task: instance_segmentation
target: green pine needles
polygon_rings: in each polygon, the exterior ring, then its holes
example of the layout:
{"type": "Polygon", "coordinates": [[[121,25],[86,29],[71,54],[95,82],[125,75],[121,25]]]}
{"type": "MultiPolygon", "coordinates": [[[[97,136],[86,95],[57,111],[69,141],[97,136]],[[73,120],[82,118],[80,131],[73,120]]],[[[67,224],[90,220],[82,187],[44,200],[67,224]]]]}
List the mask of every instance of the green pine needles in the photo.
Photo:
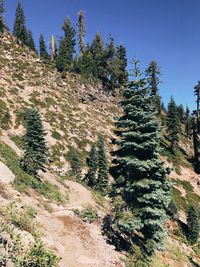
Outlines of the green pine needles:
{"type": "Polygon", "coordinates": [[[114,154],[114,161],[113,174],[115,181],[113,187],[115,196],[121,196],[125,204],[123,205],[122,212],[119,217],[116,213],[115,223],[122,232],[127,236],[131,236],[135,230],[139,231],[142,235],[140,238],[145,247],[145,251],[150,254],[156,249],[160,247],[165,236],[164,224],[167,218],[166,209],[170,202],[170,184],[166,178],[168,171],[164,166],[159,157],[160,127],[156,118],[156,114],[154,104],[155,102],[150,93],[147,80],[140,77],[140,71],[137,67],[137,63],[134,71],[136,79],[130,82],[128,87],[124,93],[124,98],[122,105],[124,112],[123,116],[116,122],[119,138],[117,142],[119,148],[114,154]]]}
{"type": "Polygon", "coordinates": [[[45,140],[45,133],[39,113],[34,109],[28,109],[25,114],[24,117],[26,130],[27,130],[26,134],[24,138],[25,142],[25,151],[24,156],[22,160],[22,168],[28,173],[32,175],[37,175],[38,170],[43,169],[47,163],[47,159],[48,151],[45,140]]]}

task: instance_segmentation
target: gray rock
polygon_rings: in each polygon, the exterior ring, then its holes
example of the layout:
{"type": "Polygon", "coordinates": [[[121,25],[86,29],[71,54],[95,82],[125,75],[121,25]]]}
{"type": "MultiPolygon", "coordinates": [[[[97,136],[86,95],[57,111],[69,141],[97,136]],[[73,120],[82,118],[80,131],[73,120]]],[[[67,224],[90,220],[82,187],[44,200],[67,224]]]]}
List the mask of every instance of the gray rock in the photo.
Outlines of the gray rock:
{"type": "Polygon", "coordinates": [[[5,165],[0,161],[0,183],[3,184],[7,185],[9,184],[13,184],[15,180],[15,176],[11,170],[5,165]]]}

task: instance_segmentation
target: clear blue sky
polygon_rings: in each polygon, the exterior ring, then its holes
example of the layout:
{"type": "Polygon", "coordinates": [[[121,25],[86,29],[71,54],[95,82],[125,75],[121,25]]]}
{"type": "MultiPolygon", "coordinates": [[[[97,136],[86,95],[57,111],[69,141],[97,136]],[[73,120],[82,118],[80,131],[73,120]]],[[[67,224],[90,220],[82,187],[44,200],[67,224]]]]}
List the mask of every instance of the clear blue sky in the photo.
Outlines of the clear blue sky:
{"type": "MultiPolygon", "coordinates": [[[[69,16],[74,24],[76,24],[77,14],[80,9],[84,10],[86,14],[87,30],[87,36],[86,41],[91,41],[96,32],[100,32],[105,39],[112,34],[117,44],[121,42],[126,46],[129,62],[135,56],[142,61],[142,66],[146,67],[151,60],[156,60],[161,67],[162,75],[161,79],[163,83],[160,86],[160,92],[166,104],[172,94],[177,103],[187,105],[192,109],[195,107],[193,92],[193,87],[200,78],[200,0],[30,0],[22,0],[26,18],[27,26],[33,31],[35,40],[38,41],[40,33],[44,34],[48,42],[52,33],[56,36],[61,34],[61,26],[66,16],[69,16]]],[[[5,20],[12,31],[17,0],[5,0],[6,6],[5,20]]]]}

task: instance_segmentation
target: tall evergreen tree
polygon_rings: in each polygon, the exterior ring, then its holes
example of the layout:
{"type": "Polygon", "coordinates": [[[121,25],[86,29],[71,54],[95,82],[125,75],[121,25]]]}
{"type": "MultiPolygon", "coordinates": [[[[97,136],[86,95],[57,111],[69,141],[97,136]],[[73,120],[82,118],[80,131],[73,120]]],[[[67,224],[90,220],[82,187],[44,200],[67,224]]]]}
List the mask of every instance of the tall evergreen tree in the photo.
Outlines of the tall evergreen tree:
{"type": "Polygon", "coordinates": [[[178,106],[177,109],[178,116],[181,123],[185,123],[185,111],[183,105],[182,104],[178,106]]]}
{"type": "Polygon", "coordinates": [[[180,123],[177,110],[177,107],[173,97],[172,96],[168,105],[167,120],[167,129],[169,140],[170,140],[172,149],[174,149],[175,145],[178,144],[179,140],[180,128],[180,123]]]}
{"type": "Polygon", "coordinates": [[[187,219],[188,231],[188,239],[191,244],[195,244],[198,241],[200,228],[198,212],[194,205],[190,205],[188,209],[187,219]]]}
{"type": "Polygon", "coordinates": [[[48,54],[46,45],[45,40],[43,34],[41,34],[39,40],[39,51],[40,57],[46,60],[47,60],[49,59],[49,55],[48,54]]]}
{"type": "Polygon", "coordinates": [[[74,149],[71,154],[70,156],[71,172],[72,175],[77,176],[78,179],[80,175],[81,174],[82,164],[80,157],[77,151],[74,149]]]}
{"type": "Polygon", "coordinates": [[[27,32],[27,37],[26,44],[32,51],[36,52],[36,48],[32,32],[33,31],[29,30],[27,32]]]}
{"type": "Polygon", "coordinates": [[[25,142],[25,151],[24,156],[22,160],[22,166],[24,170],[28,173],[33,175],[37,175],[38,170],[42,169],[47,163],[47,159],[48,151],[45,140],[45,136],[46,134],[42,124],[42,122],[39,114],[37,110],[32,109],[28,109],[25,114],[24,118],[25,120],[26,134],[24,138],[25,142]]]}
{"type": "Polygon", "coordinates": [[[113,90],[115,88],[119,86],[119,77],[121,74],[120,65],[121,67],[121,61],[116,55],[116,50],[114,42],[114,40],[111,35],[110,37],[110,41],[106,48],[106,57],[107,67],[108,85],[109,89],[113,90]]]}
{"type": "Polygon", "coordinates": [[[5,28],[3,16],[5,10],[4,7],[4,0],[0,0],[0,33],[3,33],[4,31],[4,26],[5,28]]]}
{"type": "Polygon", "coordinates": [[[166,178],[168,171],[159,157],[160,130],[160,126],[156,116],[153,100],[149,89],[147,79],[142,78],[138,66],[138,61],[134,61],[135,66],[134,71],[135,80],[129,82],[128,88],[124,92],[124,99],[122,103],[124,114],[120,117],[116,123],[120,139],[116,141],[119,147],[114,153],[112,173],[115,180],[113,187],[114,196],[121,196],[124,201],[120,215],[115,215],[114,223],[123,234],[120,236],[124,239],[126,235],[129,242],[133,236],[134,230],[140,231],[144,237],[138,236],[138,237],[145,247],[147,253],[151,253],[161,245],[165,236],[164,223],[167,217],[166,210],[170,201],[170,185],[166,178]]]}
{"type": "Polygon", "coordinates": [[[78,58],[77,65],[76,64],[75,72],[80,73],[83,77],[90,78],[94,78],[93,74],[94,72],[94,63],[92,54],[90,50],[90,46],[88,45],[87,45],[84,50],[80,57],[78,58]]]}
{"type": "Polygon", "coordinates": [[[93,57],[94,65],[94,74],[93,72],[94,77],[98,78],[99,79],[104,83],[102,84],[107,84],[108,81],[107,76],[107,71],[106,52],[104,47],[104,43],[102,37],[98,32],[95,36],[94,40],[92,41],[91,48],[91,52],[93,57]]]}
{"type": "Polygon", "coordinates": [[[162,113],[161,112],[161,97],[159,95],[159,91],[158,86],[160,81],[158,76],[162,73],[160,73],[160,68],[158,66],[156,61],[151,61],[149,66],[146,70],[146,74],[149,78],[150,91],[152,96],[154,96],[156,108],[157,108],[158,114],[162,113]]]}
{"type": "Polygon", "coordinates": [[[24,11],[20,0],[18,0],[17,8],[16,10],[14,26],[13,33],[14,36],[23,43],[26,44],[27,40],[27,33],[25,24],[25,20],[24,11]]]}
{"type": "Polygon", "coordinates": [[[96,186],[97,178],[98,161],[98,156],[95,144],[93,144],[90,151],[89,155],[88,164],[88,168],[89,166],[88,172],[86,176],[87,181],[89,186],[94,187],[96,186]]]}
{"type": "Polygon", "coordinates": [[[126,69],[127,67],[127,63],[126,48],[121,44],[118,48],[117,46],[116,52],[116,56],[119,61],[119,69],[118,82],[120,86],[125,86],[127,84],[128,80],[128,73],[126,69]]]}
{"type": "Polygon", "coordinates": [[[106,155],[105,150],[105,145],[103,136],[99,136],[98,145],[98,174],[96,188],[102,192],[102,193],[106,193],[106,191],[108,187],[109,178],[108,177],[108,164],[106,155]]]}
{"type": "Polygon", "coordinates": [[[86,33],[85,24],[85,16],[83,11],[81,10],[78,15],[78,31],[79,29],[78,33],[79,45],[80,55],[82,55],[84,51],[85,47],[85,45],[84,38],[86,33]]]}
{"type": "Polygon", "coordinates": [[[200,131],[200,94],[200,81],[198,81],[198,83],[194,88],[194,93],[196,97],[196,110],[194,111],[193,122],[193,138],[194,156],[194,163],[195,171],[198,173],[200,173],[200,153],[199,149],[200,145],[199,137],[200,131]]]}
{"type": "Polygon", "coordinates": [[[192,130],[192,117],[190,115],[190,111],[188,107],[186,107],[185,118],[185,128],[186,136],[189,137],[191,136],[192,130]]]}
{"type": "Polygon", "coordinates": [[[62,72],[65,71],[71,71],[73,68],[73,56],[75,52],[75,47],[76,43],[75,36],[76,32],[74,28],[71,24],[71,22],[69,18],[67,18],[64,23],[63,27],[62,28],[64,32],[64,37],[60,39],[60,42],[58,51],[58,55],[56,59],[56,66],[58,70],[62,72]]]}

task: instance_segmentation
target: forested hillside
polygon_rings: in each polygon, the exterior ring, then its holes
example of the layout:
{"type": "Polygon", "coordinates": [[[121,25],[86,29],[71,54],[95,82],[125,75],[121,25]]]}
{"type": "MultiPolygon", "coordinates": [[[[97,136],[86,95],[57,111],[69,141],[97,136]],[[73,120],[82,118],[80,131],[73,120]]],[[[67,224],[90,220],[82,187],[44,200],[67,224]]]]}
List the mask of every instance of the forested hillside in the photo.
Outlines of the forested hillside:
{"type": "Polygon", "coordinates": [[[65,19],[62,27],[63,35],[57,41],[52,35],[50,51],[42,33],[39,39],[39,52],[31,31],[27,29],[23,7],[20,0],[17,6],[13,31],[9,30],[4,21],[4,1],[0,0],[0,195],[0,266],[37,267],[57,266],[68,267],[114,267],[155,266],[159,267],[200,266],[199,216],[200,212],[200,169],[199,165],[200,131],[199,114],[200,86],[199,82],[194,88],[197,104],[196,110],[191,112],[188,107],[177,105],[172,95],[166,108],[160,95],[161,79],[161,68],[155,59],[142,71],[139,59],[133,59],[130,76],[128,75],[126,49],[122,44],[116,45],[112,36],[106,44],[98,32],[91,43],[85,44],[86,27],[84,11],[79,11],[77,19],[77,27],[73,26],[69,17],[65,19]]]}

